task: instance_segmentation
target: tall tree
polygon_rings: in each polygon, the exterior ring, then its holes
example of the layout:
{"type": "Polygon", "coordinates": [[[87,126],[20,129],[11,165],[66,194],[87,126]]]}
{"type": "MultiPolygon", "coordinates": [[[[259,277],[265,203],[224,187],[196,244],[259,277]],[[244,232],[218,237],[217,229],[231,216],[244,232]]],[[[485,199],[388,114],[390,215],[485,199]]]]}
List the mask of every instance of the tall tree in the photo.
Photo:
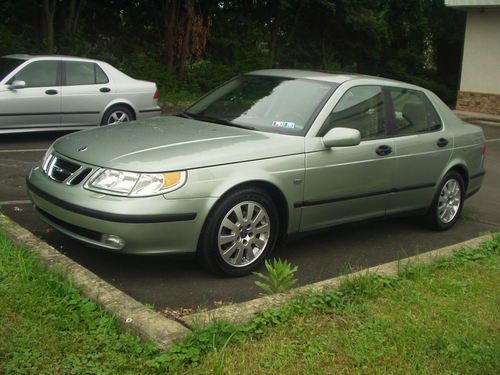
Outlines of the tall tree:
{"type": "Polygon", "coordinates": [[[43,28],[44,44],[46,52],[50,53],[54,53],[54,22],[56,10],[57,0],[43,0],[42,10],[43,18],[43,28]]]}

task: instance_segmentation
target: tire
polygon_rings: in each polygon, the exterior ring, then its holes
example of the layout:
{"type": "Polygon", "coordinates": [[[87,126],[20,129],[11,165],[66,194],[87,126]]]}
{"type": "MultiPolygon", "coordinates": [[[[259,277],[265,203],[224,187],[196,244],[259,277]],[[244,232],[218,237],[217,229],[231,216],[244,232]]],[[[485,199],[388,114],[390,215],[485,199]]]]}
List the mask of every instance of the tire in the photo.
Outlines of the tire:
{"type": "Polygon", "coordinates": [[[121,105],[116,105],[108,109],[104,114],[101,121],[101,126],[104,126],[117,123],[122,123],[131,121],[135,119],[134,115],[128,107],[121,105]],[[121,122],[117,120],[122,119],[121,122]]]}
{"type": "Polygon", "coordinates": [[[277,209],[269,195],[262,189],[246,188],[232,193],[216,204],[207,218],[200,238],[197,255],[204,266],[214,273],[237,277],[247,275],[257,268],[269,255],[275,246],[279,235],[279,218],[277,209]]]}
{"type": "Polygon", "coordinates": [[[440,183],[432,204],[426,216],[426,222],[429,227],[434,230],[441,231],[446,230],[452,227],[458,219],[463,208],[465,192],[465,185],[461,174],[456,171],[449,171],[444,177],[440,183]]]}

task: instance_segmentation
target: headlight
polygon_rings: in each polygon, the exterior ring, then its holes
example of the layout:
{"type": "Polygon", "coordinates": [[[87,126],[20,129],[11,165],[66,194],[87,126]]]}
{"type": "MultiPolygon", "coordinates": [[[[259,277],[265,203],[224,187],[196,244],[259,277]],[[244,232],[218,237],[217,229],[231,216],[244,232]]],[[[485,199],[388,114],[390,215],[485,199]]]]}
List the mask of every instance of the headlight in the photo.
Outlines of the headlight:
{"type": "Polygon", "coordinates": [[[158,195],[178,189],[185,183],[187,175],[186,171],[182,171],[162,173],[140,173],[121,171],[109,169],[103,169],[90,179],[85,187],[90,190],[109,193],[119,195],[139,197],[140,196],[149,196],[158,195]]]}

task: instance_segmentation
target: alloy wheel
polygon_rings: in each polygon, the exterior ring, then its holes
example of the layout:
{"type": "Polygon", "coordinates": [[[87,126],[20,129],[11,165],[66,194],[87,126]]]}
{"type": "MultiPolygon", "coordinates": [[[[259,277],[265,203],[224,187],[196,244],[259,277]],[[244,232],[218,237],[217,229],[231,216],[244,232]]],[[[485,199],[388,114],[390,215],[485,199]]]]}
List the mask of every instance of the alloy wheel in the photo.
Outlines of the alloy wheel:
{"type": "Polygon", "coordinates": [[[438,202],[438,211],[439,219],[445,224],[449,223],[454,219],[458,212],[460,208],[461,200],[461,189],[460,185],[458,181],[454,179],[449,179],[443,186],[441,190],[438,202]]]}
{"type": "Polygon", "coordinates": [[[233,267],[245,267],[259,259],[268,244],[271,232],[271,227],[269,215],[265,208],[259,203],[252,201],[245,201],[239,203],[229,210],[221,222],[218,233],[218,248],[223,261],[233,267]]]}
{"type": "Polygon", "coordinates": [[[130,121],[129,115],[123,111],[119,110],[113,112],[112,113],[108,118],[108,124],[110,124],[121,123],[130,121]]]}

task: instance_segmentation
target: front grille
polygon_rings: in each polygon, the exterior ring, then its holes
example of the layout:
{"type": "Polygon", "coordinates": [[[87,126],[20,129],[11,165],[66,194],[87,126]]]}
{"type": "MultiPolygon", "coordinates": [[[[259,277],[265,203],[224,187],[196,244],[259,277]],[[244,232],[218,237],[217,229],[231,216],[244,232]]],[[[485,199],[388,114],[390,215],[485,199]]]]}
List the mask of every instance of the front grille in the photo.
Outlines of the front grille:
{"type": "Polygon", "coordinates": [[[69,185],[76,185],[82,182],[91,172],[93,168],[86,167],[79,164],[56,155],[52,154],[49,157],[43,167],[43,170],[47,176],[54,180],[58,182],[65,182],[69,185]]]}
{"type": "Polygon", "coordinates": [[[80,183],[89,175],[92,170],[91,168],[86,168],[84,169],[72,179],[67,183],[70,185],[76,185],[80,183]]]}

